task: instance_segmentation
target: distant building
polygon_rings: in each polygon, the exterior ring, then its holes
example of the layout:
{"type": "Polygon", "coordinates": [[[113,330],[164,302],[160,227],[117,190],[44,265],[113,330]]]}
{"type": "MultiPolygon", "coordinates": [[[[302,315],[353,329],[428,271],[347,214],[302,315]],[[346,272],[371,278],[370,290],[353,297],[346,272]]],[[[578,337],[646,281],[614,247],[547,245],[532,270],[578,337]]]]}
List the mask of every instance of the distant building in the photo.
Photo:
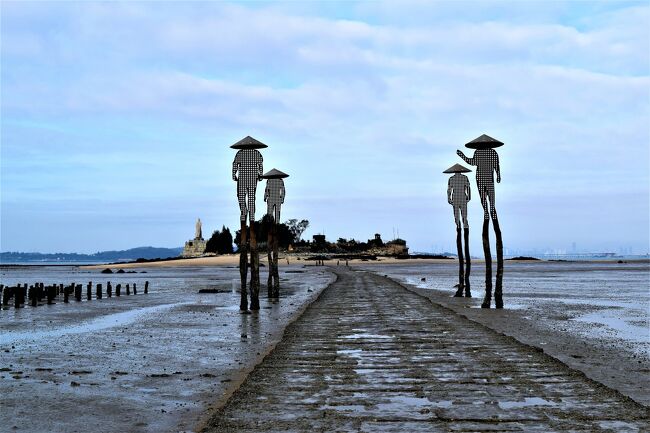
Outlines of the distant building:
{"type": "Polygon", "coordinates": [[[181,256],[186,258],[197,257],[204,255],[206,248],[206,242],[202,236],[202,224],[199,218],[195,228],[195,235],[194,239],[186,241],[183,251],[181,256]]]}
{"type": "Polygon", "coordinates": [[[375,234],[374,239],[368,240],[369,253],[379,255],[404,255],[408,254],[409,249],[406,245],[406,241],[402,239],[395,239],[391,241],[384,243],[381,238],[380,234],[375,234]]]}
{"type": "Polygon", "coordinates": [[[367,243],[369,248],[380,248],[384,246],[384,242],[382,241],[381,236],[378,232],[374,235],[374,239],[369,239],[367,243]]]}

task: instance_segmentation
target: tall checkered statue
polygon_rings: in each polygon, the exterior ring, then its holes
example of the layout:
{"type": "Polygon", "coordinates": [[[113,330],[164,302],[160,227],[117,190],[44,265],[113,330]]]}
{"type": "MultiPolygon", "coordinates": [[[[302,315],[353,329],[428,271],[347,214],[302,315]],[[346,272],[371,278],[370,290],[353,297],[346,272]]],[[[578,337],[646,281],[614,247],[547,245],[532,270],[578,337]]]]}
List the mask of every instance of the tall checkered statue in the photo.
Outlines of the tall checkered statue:
{"type": "Polygon", "coordinates": [[[230,147],[238,151],[232,164],[232,178],[237,184],[237,196],[239,201],[241,226],[239,243],[240,257],[241,294],[240,307],[241,312],[248,312],[248,302],[246,289],[248,265],[248,251],[250,250],[251,277],[250,282],[250,310],[259,310],[259,258],[254,227],[255,215],[255,198],[257,183],[261,180],[263,172],[263,158],[258,149],[267,148],[267,145],[251,137],[247,136],[230,147]],[[247,224],[247,218],[250,222],[250,236],[247,224]]]}
{"type": "Polygon", "coordinates": [[[482,308],[490,308],[492,296],[492,264],[489,240],[489,222],[491,216],[496,237],[497,259],[497,267],[494,297],[496,308],[503,308],[502,290],[503,270],[503,247],[501,233],[495,205],[495,193],[494,176],[496,172],[496,182],[500,183],[501,179],[498,153],[494,149],[503,145],[504,143],[484,134],[464,145],[468,148],[475,149],[473,157],[469,158],[459,149],[456,153],[468,164],[476,166],[476,181],[481,202],[484,212],[483,230],[482,236],[486,267],[486,293],[482,304],[482,308]]]}
{"type": "Polygon", "coordinates": [[[267,204],[267,215],[272,218],[276,224],[280,223],[280,216],[281,206],[284,202],[285,194],[285,188],[283,178],[289,177],[288,175],[275,168],[264,174],[263,178],[267,180],[264,196],[264,200],[267,204]]]}
{"type": "Polygon", "coordinates": [[[442,173],[453,174],[450,178],[448,182],[447,196],[448,202],[452,206],[456,224],[457,238],[457,246],[459,265],[459,279],[458,288],[454,296],[459,297],[463,297],[463,292],[466,297],[471,297],[470,280],[471,260],[469,250],[469,226],[467,218],[467,205],[471,198],[471,191],[469,179],[463,174],[472,171],[459,164],[455,164],[442,173]],[[465,253],[463,256],[463,250],[461,230],[464,232],[465,249],[465,253]]]}
{"type": "Polygon", "coordinates": [[[264,195],[264,199],[267,204],[267,219],[270,223],[267,242],[268,266],[269,273],[267,282],[268,298],[279,298],[279,285],[278,256],[279,252],[278,225],[280,222],[280,217],[281,207],[284,202],[285,196],[285,188],[283,179],[290,175],[274,168],[262,176],[267,181],[264,195]]]}

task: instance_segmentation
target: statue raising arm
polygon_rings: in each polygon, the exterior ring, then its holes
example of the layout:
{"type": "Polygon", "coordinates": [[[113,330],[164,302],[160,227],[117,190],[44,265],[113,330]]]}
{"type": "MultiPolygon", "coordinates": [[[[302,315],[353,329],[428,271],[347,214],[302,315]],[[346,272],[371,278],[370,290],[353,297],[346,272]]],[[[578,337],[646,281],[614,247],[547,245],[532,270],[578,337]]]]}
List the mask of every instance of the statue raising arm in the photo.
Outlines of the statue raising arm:
{"type": "Polygon", "coordinates": [[[500,183],[501,179],[500,172],[500,167],[498,154],[497,152],[493,152],[495,153],[495,169],[497,177],[496,179],[497,183],[500,183]]]}
{"type": "Polygon", "coordinates": [[[475,157],[469,158],[466,157],[464,153],[460,150],[457,150],[457,155],[459,156],[468,164],[476,166],[475,157]]]}

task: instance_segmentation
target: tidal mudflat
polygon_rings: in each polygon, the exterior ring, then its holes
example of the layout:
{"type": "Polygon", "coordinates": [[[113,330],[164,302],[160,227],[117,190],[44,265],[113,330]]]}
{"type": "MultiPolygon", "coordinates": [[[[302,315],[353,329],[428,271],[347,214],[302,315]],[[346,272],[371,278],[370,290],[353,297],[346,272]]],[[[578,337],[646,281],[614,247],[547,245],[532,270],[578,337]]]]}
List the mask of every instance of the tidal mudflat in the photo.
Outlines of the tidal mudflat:
{"type": "Polygon", "coordinates": [[[192,431],[210,405],[229,392],[280,338],[283,328],[335,278],[323,268],[294,266],[281,268],[282,296],[278,303],[272,303],[261,297],[261,311],[245,316],[239,313],[239,270],[232,267],[141,268],[132,273],[106,275],[94,270],[72,267],[1,267],[2,285],[37,282],[71,284],[102,283],[123,284],[122,296],[95,300],[15,309],[11,306],[0,311],[0,411],[3,415],[0,431],[51,432],[137,432],[192,431]],[[139,289],[138,295],[124,296],[124,286],[135,282],[139,289]],[[199,294],[199,289],[218,289],[219,293],[199,294]],[[150,282],[149,295],[141,294],[146,280],[150,282]]]}

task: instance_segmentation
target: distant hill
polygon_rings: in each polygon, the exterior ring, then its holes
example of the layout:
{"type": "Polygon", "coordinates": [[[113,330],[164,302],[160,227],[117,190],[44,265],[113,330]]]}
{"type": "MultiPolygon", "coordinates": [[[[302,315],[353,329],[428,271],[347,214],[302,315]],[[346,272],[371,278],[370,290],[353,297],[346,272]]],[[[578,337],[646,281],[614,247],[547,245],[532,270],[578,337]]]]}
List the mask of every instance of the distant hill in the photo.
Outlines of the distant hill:
{"type": "Polygon", "coordinates": [[[24,263],[55,262],[65,263],[76,262],[113,262],[132,261],[140,258],[149,259],[178,257],[184,248],[167,248],[145,247],[132,248],[132,249],[116,251],[104,251],[91,254],[65,253],[44,253],[10,252],[0,252],[0,263],[24,263]]]}

